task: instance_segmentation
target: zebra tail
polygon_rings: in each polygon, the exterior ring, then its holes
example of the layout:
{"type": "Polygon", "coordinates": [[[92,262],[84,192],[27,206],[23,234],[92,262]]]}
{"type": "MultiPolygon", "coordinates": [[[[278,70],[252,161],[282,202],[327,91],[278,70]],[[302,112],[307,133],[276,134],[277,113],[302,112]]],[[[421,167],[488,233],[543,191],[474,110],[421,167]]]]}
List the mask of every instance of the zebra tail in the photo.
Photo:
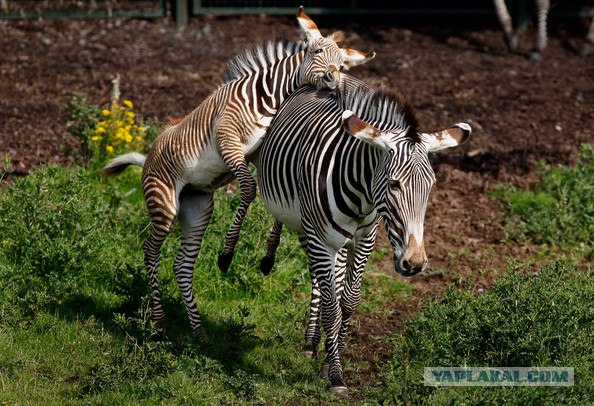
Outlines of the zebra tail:
{"type": "Polygon", "coordinates": [[[104,176],[112,176],[120,173],[130,165],[137,165],[143,168],[146,160],[146,156],[141,154],[137,152],[131,152],[118,156],[113,159],[102,169],[101,174],[104,176]]]}

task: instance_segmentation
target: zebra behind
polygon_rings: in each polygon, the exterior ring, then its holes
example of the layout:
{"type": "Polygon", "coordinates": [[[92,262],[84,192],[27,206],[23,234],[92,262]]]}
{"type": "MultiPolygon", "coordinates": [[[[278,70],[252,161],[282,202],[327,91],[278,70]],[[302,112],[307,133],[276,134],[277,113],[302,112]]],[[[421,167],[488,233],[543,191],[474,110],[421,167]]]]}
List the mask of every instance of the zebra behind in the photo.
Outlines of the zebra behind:
{"type": "MultiPolygon", "coordinates": [[[[540,55],[547,45],[547,20],[550,8],[550,0],[535,0],[536,6],[536,27],[537,31],[533,47],[528,55],[530,59],[536,60],[540,59],[540,55]]],[[[497,17],[501,25],[504,32],[504,40],[509,50],[515,52],[518,47],[518,36],[513,27],[512,20],[504,0],[493,0],[497,17]]],[[[594,17],[590,23],[590,27],[582,45],[581,54],[584,56],[591,55],[594,44],[594,17]]]]}
{"type": "Polygon", "coordinates": [[[327,370],[332,390],[342,396],[348,393],[343,377],[340,354],[345,345],[345,334],[352,314],[360,301],[361,281],[365,265],[374,245],[379,219],[383,218],[389,240],[394,250],[394,266],[396,271],[405,276],[412,276],[426,268],[427,264],[423,234],[424,217],[430,191],[436,180],[428,158],[428,153],[455,146],[469,138],[471,128],[465,123],[431,134],[419,133],[412,105],[400,95],[388,89],[375,89],[368,86],[347,87],[336,92],[322,91],[308,85],[294,93],[279,110],[262,145],[259,160],[258,181],[265,204],[278,220],[296,232],[308,256],[313,289],[311,299],[321,302],[321,320],[326,336],[326,357],[323,370],[327,370]]]}
{"type": "Polygon", "coordinates": [[[302,85],[309,84],[319,89],[334,88],[340,77],[340,68],[366,62],[374,56],[338,47],[336,42],[342,40],[343,35],[339,32],[327,37],[322,37],[316,25],[300,8],[297,18],[307,40],[305,44],[286,41],[272,42],[241,54],[231,61],[220,86],[191,113],[180,121],[166,124],[146,157],[137,153],[130,153],[115,158],[103,169],[106,175],[118,173],[130,165],[143,166],[142,179],[143,191],[151,222],[151,232],[144,244],[145,264],[149,274],[152,291],[151,315],[158,328],[162,326],[164,315],[159,289],[158,272],[161,246],[177,220],[181,224],[183,239],[174,264],[174,273],[182,294],[192,329],[201,331],[201,323],[193,291],[193,268],[200,249],[203,236],[213,211],[213,195],[215,189],[229,183],[236,176],[240,185],[242,201],[230,233],[240,226],[248,206],[256,194],[256,185],[247,165],[258,148],[272,118],[285,98],[302,85]]]}

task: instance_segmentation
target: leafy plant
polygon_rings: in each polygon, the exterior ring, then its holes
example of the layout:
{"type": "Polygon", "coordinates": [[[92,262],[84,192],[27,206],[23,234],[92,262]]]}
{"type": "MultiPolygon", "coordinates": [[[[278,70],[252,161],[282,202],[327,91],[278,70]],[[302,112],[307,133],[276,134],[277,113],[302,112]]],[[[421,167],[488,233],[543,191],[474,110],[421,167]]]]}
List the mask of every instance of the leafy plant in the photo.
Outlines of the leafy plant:
{"type": "Polygon", "coordinates": [[[594,311],[591,305],[594,294],[594,272],[580,271],[564,261],[544,267],[535,273],[523,272],[519,269],[511,269],[488,290],[482,293],[449,291],[443,300],[433,303],[418,317],[409,323],[406,336],[396,337],[397,348],[386,372],[385,382],[387,403],[436,404],[470,403],[497,404],[506,401],[516,404],[531,403],[557,403],[561,401],[578,404],[594,402],[594,382],[591,378],[594,371],[594,350],[592,346],[594,311]],[[450,367],[454,366],[575,367],[576,386],[571,388],[538,387],[510,388],[435,388],[423,386],[423,367],[450,367]]]}
{"type": "Polygon", "coordinates": [[[119,90],[112,99],[108,107],[103,109],[98,105],[88,104],[86,94],[79,92],[75,92],[65,109],[68,116],[69,130],[79,140],[85,162],[94,168],[99,168],[111,157],[131,151],[146,152],[158,133],[158,125],[153,121],[139,119],[137,115],[133,110],[133,103],[129,100],[119,101],[119,90]]]}

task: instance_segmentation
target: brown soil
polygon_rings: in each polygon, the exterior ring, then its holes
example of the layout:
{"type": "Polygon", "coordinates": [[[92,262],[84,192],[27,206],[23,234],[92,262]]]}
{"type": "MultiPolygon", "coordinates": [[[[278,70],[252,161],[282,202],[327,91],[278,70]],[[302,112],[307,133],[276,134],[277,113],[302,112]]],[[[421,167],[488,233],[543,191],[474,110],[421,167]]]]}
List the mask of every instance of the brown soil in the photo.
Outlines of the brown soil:
{"type": "MultiPolygon", "coordinates": [[[[501,242],[504,236],[501,206],[487,193],[498,180],[527,186],[537,178],[532,164],[543,159],[556,164],[573,164],[580,143],[594,143],[594,60],[576,55],[586,26],[571,21],[571,31],[558,24],[550,28],[552,36],[541,62],[528,61],[523,55],[508,53],[493,18],[394,19],[370,18],[351,24],[359,17],[352,16],[339,19],[315,18],[324,33],[337,29],[345,30],[347,46],[377,53],[375,61],[351,71],[354,76],[379,78],[412,97],[423,130],[436,130],[464,120],[473,126],[472,140],[461,148],[440,153],[432,158],[438,181],[426,217],[426,249],[431,262],[429,270],[412,278],[413,299],[407,303],[393,303],[383,316],[361,313],[354,317],[348,357],[370,365],[356,374],[346,374],[355,388],[377,381],[378,368],[390,354],[390,343],[376,339],[403,330],[403,321],[451,286],[487,287],[508,260],[522,261],[534,253],[534,248],[501,242]]],[[[162,120],[187,114],[216,86],[227,59],[248,46],[279,37],[298,39],[297,25],[292,17],[253,16],[225,18],[204,17],[192,18],[188,27],[179,32],[170,20],[27,21],[0,21],[0,158],[12,158],[12,176],[24,175],[42,163],[72,164],[77,161],[77,143],[67,131],[63,109],[74,90],[88,93],[90,102],[101,104],[109,100],[111,80],[120,73],[123,97],[133,100],[136,108],[143,116],[162,120]]],[[[380,265],[382,272],[394,274],[389,255],[380,265]]],[[[532,31],[521,39],[526,52],[532,41],[532,31]]],[[[387,246],[384,233],[377,244],[387,246]]]]}

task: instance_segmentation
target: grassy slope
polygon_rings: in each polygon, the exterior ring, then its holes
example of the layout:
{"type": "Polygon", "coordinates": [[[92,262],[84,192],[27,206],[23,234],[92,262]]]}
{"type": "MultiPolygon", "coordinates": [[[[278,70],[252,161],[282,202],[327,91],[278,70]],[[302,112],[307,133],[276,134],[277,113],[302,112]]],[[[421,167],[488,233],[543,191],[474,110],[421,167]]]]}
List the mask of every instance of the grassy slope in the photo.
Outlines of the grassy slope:
{"type": "MultiPolygon", "coordinates": [[[[285,231],[275,269],[270,277],[262,277],[257,268],[272,219],[260,203],[256,203],[246,221],[235,262],[227,276],[219,273],[215,261],[238,199],[218,192],[216,209],[197,265],[194,286],[210,341],[203,344],[190,335],[186,315],[171,269],[179,241],[178,232],[169,238],[164,248],[161,275],[166,315],[165,335],[157,341],[147,317],[148,283],[142,264],[141,244],[147,233],[147,219],[139,187],[139,171],[131,170],[119,178],[105,182],[86,169],[41,168],[1,192],[0,201],[0,403],[19,404],[169,404],[307,404],[333,400],[318,373],[321,360],[308,360],[299,354],[307,311],[309,284],[305,258],[294,235],[285,231]]],[[[539,277],[517,275],[523,267],[511,271],[483,296],[472,292],[450,292],[443,301],[434,303],[409,326],[407,336],[394,335],[395,353],[385,370],[381,389],[359,388],[368,402],[448,404],[454,402],[473,404],[508,401],[521,405],[527,401],[578,402],[591,400],[594,357],[592,301],[594,286],[592,275],[565,263],[543,268],[539,277]],[[515,389],[470,388],[437,390],[423,386],[418,375],[423,366],[469,365],[519,365],[572,366],[576,368],[576,387],[568,389],[525,388],[515,389]]],[[[377,274],[365,279],[362,310],[378,312],[388,300],[408,300],[410,287],[377,274]]],[[[541,199],[542,193],[522,194],[522,224],[542,226],[544,213],[526,198],[541,199]]],[[[588,256],[587,241],[572,239],[569,246],[588,256]]],[[[580,222],[566,221],[572,228],[579,223],[591,228],[591,218],[582,215],[580,222]]],[[[345,373],[354,375],[359,367],[345,359],[345,373]]],[[[558,184],[559,177],[573,178],[561,167],[551,179],[558,184]]],[[[547,183],[540,186],[553,197],[556,191],[547,183]]],[[[593,205],[578,191],[585,208],[593,205]]],[[[573,182],[588,187],[589,182],[573,182]]]]}

